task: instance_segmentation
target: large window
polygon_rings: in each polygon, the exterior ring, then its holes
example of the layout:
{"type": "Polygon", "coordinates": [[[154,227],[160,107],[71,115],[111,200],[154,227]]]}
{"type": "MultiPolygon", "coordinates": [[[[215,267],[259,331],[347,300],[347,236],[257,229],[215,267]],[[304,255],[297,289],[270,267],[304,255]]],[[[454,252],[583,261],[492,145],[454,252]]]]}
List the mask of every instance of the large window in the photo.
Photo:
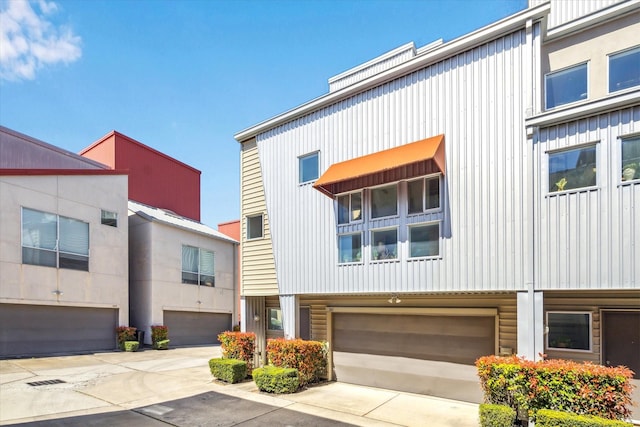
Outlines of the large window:
{"type": "Polygon", "coordinates": [[[548,329],[547,340],[547,348],[570,350],[580,350],[591,351],[591,313],[587,312],[547,312],[547,325],[548,329]]]}
{"type": "Polygon", "coordinates": [[[423,257],[431,257],[439,255],[439,242],[440,232],[438,223],[432,223],[434,224],[420,225],[414,225],[409,227],[410,251],[410,258],[423,257]]]}
{"type": "Polygon", "coordinates": [[[438,176],[417,180],[408,182],[407,186],[408,190],[408,213],[410,214],[421,213],[428,210],[440,208],[440,180],[438,176]]]}
{"type": "Polygon", "coordinates": [[[592,186],[596,186],[596,145],[591,145],[585,147],[557,152],[549,153],[549,192],[556,192],[592,186]]]}
{"type": "Polygon", "coordinates": [[[397,259],[398,256],[397,247],[398,236],[396,227],[392,229],[376,230],[371,232],[371,259],[374,260],[397,259]]]}
{"type": "Polygon", "coordinates": [[[27,264],[88,271],[89,261],[89,224],[82,221],[26,208],[22,208],[22,263],[27,264]]]}
{"type": "Polygon", "coordinates": [[[567,69],[550,73],[545,76],[545,102],[546,110],[581,100],[587,99],[588,82],[587,75],[587,62],[567,69]]]}
{"type": "Polygon", "coordinates": [[[394,184],[386,186],[371,189],[371,218],[378,218],[398,215],[397,214],[398,210],[397,201],[397,184],[394,184]]]}
{"type": "Polygon", "coordinates": [[[338,196],[338,224],[347,224],[351,222],[356,222],[362,220],[362,192],[357,192],[346,195],[338,196]]]}
{"type": "Polygon", "coordinates": [[[622,181],[630,181],[640,179],[640,136],[622,139],[622,181]]]}
{"type": "Polygon", "coordinates": [[[640,85],[640,46],[635,48],[609,56],[609,92],[615,92],[640,85]]]}
{"type": "Polygon", "coordinates": [[[258,239],[263,237],[263,214],[247,216],[246,220],[247,224],[247,239],[249,240],[254,239],[258,239]]]}
{"type": "Polygon", "coordinates": [[[183,245],[182,248],[182,283],[215,287],[214,257],[214,252],[195,247],[183,245]]]}
{"type": "Polygon", "coordinates": [[[310,154],[299,157],[299,183],[304,183],[309,182],[315,180],[319,177],[319,153],[315,152],[310,154]]]}
{"type": "Polygon", "coordinates": [[[338,235],[339,255],[339,263],[348,263],[361,262],[362,248],[362,238],[361,233],[356,233],[352,234],[338,235]]]}

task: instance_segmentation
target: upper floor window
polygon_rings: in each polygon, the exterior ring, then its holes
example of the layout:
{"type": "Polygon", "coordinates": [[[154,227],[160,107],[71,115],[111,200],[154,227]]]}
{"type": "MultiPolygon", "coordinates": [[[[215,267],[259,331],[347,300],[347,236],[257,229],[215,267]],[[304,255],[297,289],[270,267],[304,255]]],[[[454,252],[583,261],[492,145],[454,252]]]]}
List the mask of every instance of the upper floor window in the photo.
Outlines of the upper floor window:
{"type": "Polygon", "coordinates": [[[637,47],[618,53],[609,56],[609,93],[618,91],[640,85],[640,47],[637,47]]]}
{"type": "Polygon", "coordinates": [[[622,139],[622,181],[628,181],[640,179],[640,136],[635,136],[637,137],[622,139]]]}
{"type": "Polygon", "coordinates": [[[587,99],[588,84],[587,73],[587,63],[583,63],[569,68],[547,74],[545,77],[545,108],[549,109],[581,100],[587,99]]]}
{"type": "Polygon", "coordinates": [[[117,227],[117,213],[104,210],[101,210],[101,224],[110,226],[114,227],[117,227]]]}
{"type": "Polygon", "coordinates": [[[549,153],[549,192],[557,192],[596,185],[596,145],[591,145],[586,147],[549,153]]]}
{"type": "Polygon", "coordinates": [[[371,259],[374,260],[397,259],[398,257],[397,247],[398,237],[397,228],[391,228],[393,229],[375,230],[371,232],[371,259]]]}
{"type": "Polygon", "coordinates": [[[338,204],[338,224],[347,224],[351,222],[362,221],[362,192],[357,192],[340,196],[339,195],[337,200],[338,204]]]}
{"type": "Polygon", "coordinates": [[[339,255],[339,263],[348,263],[361,262],[362,258],[362,237],[361,233],[354,233],[352,234],[338,235],[339,255]]]}
{"type": "Polygon", "coordinates": [[[580,350],[591,351],[591,337],[592,333],[591,324],[591,312],[547,312],[547,325],[548,329],[547,340],[547,348],[574,350],[580,350]]]}
{"type": "Polygon", "coordinates": [[[249,240],[254,239],[258,239],[263,237],[263,214],[257,214],[259,215],[247,216],[246,220],[247,226],[247,239],[249,240]]]}
{"type": "Polygon", "coordinates": [[[410,258],[421,257],[439,256],[439,244],[440,230],[439,223],[433,223],[431,224],[414,225],[409,227],[410,253],[410,258]]]}
{"type": "Polygon", "coordinates": [[[421,213],[428,210],[440,208],[440,178],[436,176],[408,182],[407,186],[408,190],[408,213],[410,214],[421,213]]]}
{"type": "Polygon", "coordinates": [[[312,153],[299,157],[299,183],[304,183],[316,180],[319,176],[319,152],[312,153]]]}
{"type": "Polygon", "coordinates": [[[215,286],[214,259],[214,252],[192,246],[182,245],[182,283],[200,285],[212,287],[215,286]]]}
{"type": "Polygon", "coordinates": [[[398,212],[397,189],[397,184],[393,184],[387,186],[374,188],[370,190],[371,200],[371,219],[379,218],[391,216],[396,216],[398,212]]]}
{"type": "Polygon", "coordinates": [[[22,207],[22,263],[27,264],[88,271],[89,261],[89,224],[82,221],[22,207]]]}

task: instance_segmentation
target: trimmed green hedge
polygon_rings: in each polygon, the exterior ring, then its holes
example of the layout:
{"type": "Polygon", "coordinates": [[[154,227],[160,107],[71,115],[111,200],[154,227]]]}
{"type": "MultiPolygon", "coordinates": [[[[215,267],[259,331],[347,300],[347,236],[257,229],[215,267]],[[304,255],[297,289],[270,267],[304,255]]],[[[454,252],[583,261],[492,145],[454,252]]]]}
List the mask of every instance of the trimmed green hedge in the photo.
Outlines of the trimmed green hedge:
{"type": "Polygon", "coordinates": [[[209,360],[209,364],[210,370],[213,376],[218,379],[230,383],[235,383],[240,381],[247,377],[248,367],[246,362],[241,360],[233,359],[214,358],[214,359],[209,360]]]}
{"type": "Polygon", "coordinates": [[[254,369],[252,373],[253,378],[257,386],[261,391],[280,394],[296,392],[300,385],[300,381],[297,369],[291,368],[281,368],[269,365],[262,368],[254,369]]]}
{"type": "Polygon", "coordinates": [[[536,427],[629,427],[633,424],[618,420],[612,420],[594,416],[582,415],[578,415],[566,412],[543,409],[537,412],[535,423],[536,427]]]}
{"type": "Polygon", "coordinates": [[[168,349],[170,340],[168,339],[165,340],[155,341],[153,345],[155,349],[162,350],[168,349]]]}
{"type": "Polygon", "coordinates": [[[505,405],[489,404],[481,404],[479,407],[480,423],[481,427],[512,427],[516,417],[516,412],[510,407],[505,405]]]}
{"type": "Polygon", "coordinates": [[[299,339],[287,339],[280,338],[268,340],[266,351],[269,364],[279,367],[297,369],[300,380],[300,386],[304,386],[310,383],[315,382],[326,375],[327,357],[327,350],[324,343],[317,341],[311,341],[299,339]]]}
{"type": "Polygon", "coordinates": [[[124,350],[128,352],[134,352],[138,350],[139,346],[139,342],[137,341],[125,341],[124,344],[124,350]]]}

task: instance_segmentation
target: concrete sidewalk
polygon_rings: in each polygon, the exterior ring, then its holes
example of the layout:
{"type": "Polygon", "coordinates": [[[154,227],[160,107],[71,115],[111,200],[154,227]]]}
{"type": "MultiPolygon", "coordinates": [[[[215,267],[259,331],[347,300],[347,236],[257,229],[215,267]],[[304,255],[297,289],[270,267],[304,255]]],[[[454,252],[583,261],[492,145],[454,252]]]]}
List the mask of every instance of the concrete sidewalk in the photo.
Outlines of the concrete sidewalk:
{"type": "MultiPolygon", "coordinates": [[[[134,410],[139,414],[151,413],[154,404],[161,408],[161,404],[200,395],[222,394],[260,405],[281,408],[306,416],[312,416],[358,426],[391,426],[478,427],[478,405],[432,397],[334,382],[314,386],[294,394],[275,396],[259,392],[252,381],[229,385],[213,381],[208,366],[208,359],[221,356],[219,346],[170,349],[166,351],[147,350],[135,353],[109,352],[86,355],[0,360],[0,425],[61,419],[134,410]],[[39,385],[28,385],[43,381],[50,383],[39,385]]],[[[185,422],[176,425],[191,425],[185,422]]]]}

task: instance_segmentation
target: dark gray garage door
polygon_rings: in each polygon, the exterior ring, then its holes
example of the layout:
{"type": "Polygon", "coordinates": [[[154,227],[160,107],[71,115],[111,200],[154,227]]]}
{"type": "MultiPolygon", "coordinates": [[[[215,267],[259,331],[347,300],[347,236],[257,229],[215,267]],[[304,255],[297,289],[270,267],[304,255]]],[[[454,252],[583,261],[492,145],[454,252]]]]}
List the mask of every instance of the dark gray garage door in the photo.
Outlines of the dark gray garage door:
{"type": "Polygon", "coordinates": [[[104,350],[113,350],[116,346],[116,337],[115,330],[117,326],[118,309],[110,309],[12,304],[0,304],[0,356],[44,355],[58,353],[81,352],[104,350]]]}
{"type": "Polygon", "coordinates": [[[478,357],[495,353],[495,316],[450,316],[344,313],[334,313],[333,318],[333,362],[336,379],[340,381],[417,393],[432,394],[438,396],[475,402],[483,400],[473,364],[478,357]]]}
{"type": "Polygon", "coordinates": [[[189,312],[175,311],[164,311],[164,324],[169,328],[169,334],[170,344],[179,346],[186,345],[195,345],[218,344],[217,335],[220,333],[231,329],[231,314],[189,312]]]}

